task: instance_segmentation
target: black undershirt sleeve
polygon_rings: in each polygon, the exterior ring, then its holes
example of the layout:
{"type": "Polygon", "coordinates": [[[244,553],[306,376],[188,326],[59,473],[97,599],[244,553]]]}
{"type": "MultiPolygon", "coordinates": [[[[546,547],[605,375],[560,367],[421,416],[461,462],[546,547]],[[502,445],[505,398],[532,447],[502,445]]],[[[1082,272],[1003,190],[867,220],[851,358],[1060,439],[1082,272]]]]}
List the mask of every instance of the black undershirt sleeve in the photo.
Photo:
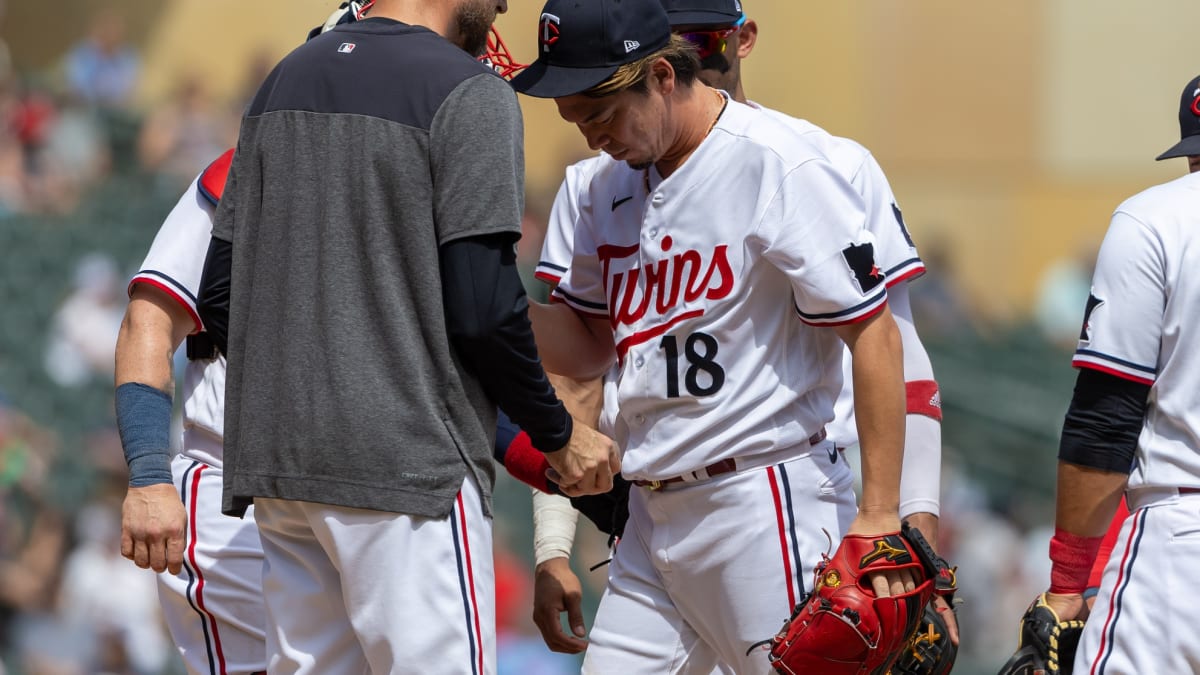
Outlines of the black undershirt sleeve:
{"type": "Polygon", "coordinates": [[[544,452],[557,451],[567,444],[573,429],[572,419],[555,393],[540,363],[527,313],[528,301],[517,269],[513,235],[505,233],[462,238],[443,245],[439,252],[447,328],[451,343],[466,366],[479,378],[486,393],[532,440],[534,447],[544,452]]]}
{"type": "Polygon", "coordinates": [[[1079,372],[1072,400],[1064,422],[1058,457],[1061,461],[1110,472],[1127,473],[1131,470],[1144,417],[1147,409],[1150,386],[1084,367],[1079,372]]]}
{"type": "Polygon", "coordinates": [[[205,331],[223,354],[227,354],[229,311],[232,259],[232,243],[215,237],[211,237],[197,298],[197,311],[203,322],[205,331]]]}

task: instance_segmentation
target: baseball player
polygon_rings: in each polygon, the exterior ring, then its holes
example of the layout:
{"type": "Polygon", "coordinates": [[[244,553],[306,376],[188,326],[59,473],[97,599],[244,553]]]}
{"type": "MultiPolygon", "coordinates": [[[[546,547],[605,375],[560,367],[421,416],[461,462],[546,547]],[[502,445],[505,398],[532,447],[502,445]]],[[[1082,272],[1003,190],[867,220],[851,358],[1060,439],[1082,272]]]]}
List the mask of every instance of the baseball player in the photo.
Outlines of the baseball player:
{"type": "Polygon", "coordinates": [[[1065,420],[1059,453],[1055,534],[1050,543],[1051,583],[1044,599],[1060,620],[1083,618],[1088,572],[1124,490],[1129,509],[1103,574],[1099,592],[1075,654],[1075,672],[1096,674],[1189,673],[1200,671],[1200,647],[1191,630],[1200,623],[1200,596],[1193,581],[1192,562],[1200,552],[1195,519],[1200,502],[1200,366],[1194,346],[1200,335],[1195,309],[1200,299],[1200,183],[1200,80],[1197,76],[1183,90],[1180,109],[1181,141],[1157,158],[1188,157],[1189,175],[1151,188],[1126,200],[1115,211],[1100,251],[1073,365],[1080,369],[1074,395],[1065,420]]]}
{"type": "MultiPolygon", "coordinates": [[[[876,264],[862,200],[813,145],[787,125],[694,80],[700,64],[681,38],[672,37],[666,12],[656,0],[580,2],[550,0],[540,17],[540,58],[512,82],[523,93],[555,99],[563,119],[578,125],[592,147],[606,153],[584,188],[592,208],[580,208],[571,263],[554,295],[562,302],[530,308],[541,353],[550,370],[578,378],[595,377],[619,363],[612,427],[622,448],[624,475],[640,487],[630,492],[630,515],[590,637],[584,672],[708,672],[723,666],[742,673],[767,670],[765,652],[747,648],[776,631],[798,601],[829,542],[847,532],[878,533],[897,529],[904,418],[904,393],[900,337],[889,312],[883,274],[876,264]],[[851,472],[824,434],[840,384],[841,336],[852,350],[864,461],[864,504],[856,516],[851,472]]],[[[891,574],[871,579],[879,596],[911,590],[913,579],[891,574]]]]}
{"type": "Polygon", "coordinates": [[[492,437],[497,404],[524,429],[557,472],[563,491],[580,494],[607,491],[620,464],[611,442],[572,420],[550,387],[537,357],[512,245],[519,233],[523,173],[519,108],[508,84],[470,58],[484,49],[491,21],[507,4],[488,0],[376,0],[364,17],[318,36],[282,59],[260,88],[243,121],[225,196],[217,211],[197,308],[228,361],[223,512],[238,516],[253,502],[265,559],[263,582],[270,670],[282,672],[394,672],[414,664],[449,673],[490,673],[495,671],[494,578],[491,561],[492,437]]]}
{"type": "MultiPolygon", "coordinates": [[[[900,330],[903,347],[908,410],[900,514],[936,543],[937,534],[941,452],[940,433],[941,408],[930,362],[913,324],[906,283],[924,273],[924,266],[907,231],[886,177],[870,152],[853,140],[836,137],[810,122],[762,108],[813,143],[862,197],[868,214],[867,228],[875,237],[876,258],[885,272],[889,306],[900,330]]],[[[542,537],[541,528],[535,527],[536,574],[541,578],[535,589],[535,620],[549,646],[556,651],[579,652],[586,647],[579,596],[564,597],[559,591],[580,586],[567,561],[573,540],[571,527],[557,524],[573,517],[564,499],[535,493],[536,524],[552,530],[542,537]],[[565,611],[575,637],[564,633],[558,616],[565,611]]],[[[747,18],[738,0],[662,0],[675,32],[696,46],[701,62],[700,81],[728,92],[734,100],[747,103],[740,75],[740,61],[752,52],[757,36],[757,22],[747,18]]],[[[590,208],[585,188],[593,172],[604,163],[598,156],[570,166],[553,209],[536,275],[554,287],[570,264],[574,229],[580,210],[590,208]]],[[[840,450],[857,444],[857,429],[854,421],[851,361],[847,350],[843,359],[843,386],[835,406],[835,421],[827,426],[830,438],[840,450]]],[[[952,613],[945,614],[953,641],[957,641],[957,627],[952,613]]],[[[615,390],[615,380],[607,378],[610,399],[615,390]]],[[[935,601],[943,611],[949,609],[940,595],[935,601]]],[[[611,434],[611,427],[602,426],[600,431],[611,434]]]]}
{"type": "MultiPolygon", "coordinates": [[[[242,520],[221,515],[225,359],[204,330],[195,306],[215,208],[223,193],[232,156],[231,149],[211,164],[185,192],[160,229],[142,267],[129,284],[130,302],[118,341],[116,371],[118,422],[131,469],[131,483],[123,509],[122,553],[141,567],[157,571],[164,617],[189,673],[253,673],[266,671],[265,619],[261,580],[263,553],[251,506],[242,520]],[[184,430],[182,452],[164,466],[162,454],[169,446],[172,382],[171,356],[186,336],[189,361],[185,373],[183,411],[184,430]]],[[[344,2],[309,38],[356,19],[363,4],[344,2]]],[[[511,58],[494,33],[487,57],[491,63],[511,63],[511,58]]],[[[531,450],[516,466],[545,467],[544,455],[531,450]]]]}
{"type": "Polygon", "coordinates": [[[130,471],[130,486],[123,505],[121,550],[124,556],[157,572],[164,618],[189,674],[265,672],[264,613],[261,596],[261,545],[251,510],[243,521],[220,514],[223,461],[222,443],[225,359],[215,352],[197,314],[195,302],[211,230],[214,207],[222,195],[232,149],[211,164],[187,190],[162,225],[143,264],[129,285],[130,300],[116,347],[116,416],[130,471]],[[174,387],[171,356],[186,337],[188,361],[184,376],[182,453],[167,459],[174,387]]]}

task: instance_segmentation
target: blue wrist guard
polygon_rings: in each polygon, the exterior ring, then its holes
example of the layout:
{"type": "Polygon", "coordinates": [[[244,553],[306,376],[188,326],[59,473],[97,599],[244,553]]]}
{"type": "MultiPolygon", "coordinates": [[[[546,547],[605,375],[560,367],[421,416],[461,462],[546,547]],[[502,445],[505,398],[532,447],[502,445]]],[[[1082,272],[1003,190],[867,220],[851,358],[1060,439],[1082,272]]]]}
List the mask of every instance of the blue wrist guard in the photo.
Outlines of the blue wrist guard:
{"type": "Polygon", "coordinates": [[[170,427],[172,407],[172,397],[156,388],[140,383],[132,382],[117,386],[115,394],[115,402],[117,425],[130,475],[129,485],[133,487],[143,487],[148,485],[173,482],[170,464],[170,427]]]}

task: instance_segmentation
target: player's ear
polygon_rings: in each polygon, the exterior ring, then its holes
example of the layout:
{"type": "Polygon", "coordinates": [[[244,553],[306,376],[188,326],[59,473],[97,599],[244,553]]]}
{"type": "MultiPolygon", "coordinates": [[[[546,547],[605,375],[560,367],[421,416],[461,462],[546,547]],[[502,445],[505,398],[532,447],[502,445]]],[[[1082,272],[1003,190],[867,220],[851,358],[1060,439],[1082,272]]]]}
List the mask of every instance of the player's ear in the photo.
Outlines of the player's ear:
{"type": "Polygon", "coordinates": [[[676,75],[673,67],[666,58],[658,58],[650,67],[650,71],[648,75],[649,83],[650,87],[665,96],[669,96],[674,90],[676,83],[676,75]]]}
{"type": "Polygon", "coordinates": [[[752,52],[757,40],[757,23],[751,19],[747,19],[740,29],[737,34],[737,56],[740,60],[745,58],[752,52]]]}

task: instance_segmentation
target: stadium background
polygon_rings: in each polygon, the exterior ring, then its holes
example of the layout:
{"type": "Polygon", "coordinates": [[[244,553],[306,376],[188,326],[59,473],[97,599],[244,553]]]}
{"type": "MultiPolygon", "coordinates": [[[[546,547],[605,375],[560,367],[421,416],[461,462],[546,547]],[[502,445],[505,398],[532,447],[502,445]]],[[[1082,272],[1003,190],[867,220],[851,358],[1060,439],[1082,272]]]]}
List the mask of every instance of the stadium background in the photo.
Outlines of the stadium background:
{"type": "MultiPolygon", "coordinates": [[[[1052,506],[1054,451],[1073,380],[1068,359],[1082,313],[1091,261],[1112,209],[1131,193],[1185,172],[1182,160],[1155,164],[1152,157],[1176,140],[1178,88],[1200,70],[1194,35],[1184,27],[1200,25],[1200,4],[1185,1],[1031,0],[981,4],[938,0],[827,2],[748,0],[747,9],[760,25],[760,42],[743,67],[747,91],[759,102],[808,119],[871,148],[891,180],[931,273],[913,285],[914,307],[944,392],[946,458],[942,546],[962,568],[964,651],[957,673],[993,672],[1012,645],[1014,624],[1028,598],[1046,583],[1045,545],[1052,506]]],[[[238,112],[268,67],[334,7],[333,0],[250,3],[227,0],[66,0],[52,4],[0,0],[0,469],[0,650],[9,673],[178,672],[164,645],[144,574],[115,554],[123,469],[111,413],[111,365],[87,352],[105,353],[113,313],[121,309],[121,288],[189,177],[235,138],[238,112]],[[140,64],[132,86],[117,100],[99,100],[70,81],[70,55],[99,24],[123,27],[120,42],[140,64]]],[[[530,535],[527,493],[506,481],[500,488],[499,553],[507,611],[502,618],[504,673],[569,673],[575,661],[547,659],[529,619],[530,535]]],[[[529,182],[523,262],[535,260],[546,211],[565,164],[588,153],[574,129],[558,120],[552,103],[524,99],[529,182]]],[[[497,23],[518,60],[533,59],[538,2],[515,1],[497,23]]],[[[602,540],[583,535],[577,567],[588,586],[589,612],[604,575],[586,568],[604,559],[602,540]]]]}

